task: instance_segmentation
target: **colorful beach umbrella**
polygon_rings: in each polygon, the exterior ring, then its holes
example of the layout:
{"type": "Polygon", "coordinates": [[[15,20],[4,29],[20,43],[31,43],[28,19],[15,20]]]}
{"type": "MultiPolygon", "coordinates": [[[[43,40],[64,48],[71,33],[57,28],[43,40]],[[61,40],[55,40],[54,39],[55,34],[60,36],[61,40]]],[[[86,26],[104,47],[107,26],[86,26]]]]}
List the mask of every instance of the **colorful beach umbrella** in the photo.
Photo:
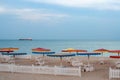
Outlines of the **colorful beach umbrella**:
{"type": "Polygon", "coordinates": [[[55,57],[59,57],[60,59],[61,64],[60,62],[61,67],[62,65],[62,58],[64,57],[68,57],[75,56],[75,54],[71,53],[59,53],[55,54],[49,54],[46,56],[55,57]]]}
{"type": "Polygon", "coordinates": [[[115,58],[120,59],[120,56],[110,56],[110,58],[115,58]]]}
{"type": "Polygon", "coordinates": [[[4,53],[3,52],[9,53],[14,51],[8,50],[0,50],[0,52],[4,53]]]}
{"type": "Polygon", "coordinates": [[[20,48],[16,48],[10,47],[8,48],[0,48],[0,52],[7,52],[8,53],[13,52],[19,49],[20,48]]]}
{"type": "Polygon", "coordinates": [[[14,51],[19,50],[19,48],[16,48],[11,47],[7,48],[1,48],[1,50],[6,50],[9,51],[7,50],[14,51]]]}
{"type": "Polygon", "coordinates": [[[70,52],[68,53],[77,52],[75,53],[82,52],[87,52],[87,50],[83,50],[71,48],[66,48],[68,49],[63,49],[62,52],[70,52]]]}
{"type": "Polygon", "coordinates": [[[110,53],[117,53],[119,57],[120,55],[120,50],[109,50],[110,53]]]}
{"type": "Polygon", "coordinates": [[[45,53],[46,54],[54,54],[56,52],[52,52],[50,49],[42,48],[34,48],[33,50],[32,48],[32,53],[35,54],[42,54],[44,58],[45,53]]]}
{"type": "MultiPolygon", "coordinates": [[[[28,53],[2,53],[2,55],[12,55],[15,60],[15,56],[18,55],[26,55],[28,53]]],[[[15,61],[14,62],[15,64],[15,61]]]]}
{"type": "Polygon", "coordinates": [[[110,51],[109,50],[102,48],[100,49],[94,50],[94,52],[102,53],[102,55],[103,57],[103,53],[110,51]]]}
{"type": "Polygon", "coordinates": [[[15,57],[17,55],[26,55],[28,53],[2,53],[2,55],[13,55],[15,57]]]}
{"type": "Polygon", "coordinates": [[[43,52],[52,51],[50,49],[42,48],[34,48],[33,47],[32,52],[43,52]]]}
{"type": "Polygon", "coordinates": [[[77,53],[77,55],[87,55],[88,59],[88,65],[89,63],[89,59],[91,55],[101,55],[101,53],[91,52],[86,52],[82,53],[77,53]]]}

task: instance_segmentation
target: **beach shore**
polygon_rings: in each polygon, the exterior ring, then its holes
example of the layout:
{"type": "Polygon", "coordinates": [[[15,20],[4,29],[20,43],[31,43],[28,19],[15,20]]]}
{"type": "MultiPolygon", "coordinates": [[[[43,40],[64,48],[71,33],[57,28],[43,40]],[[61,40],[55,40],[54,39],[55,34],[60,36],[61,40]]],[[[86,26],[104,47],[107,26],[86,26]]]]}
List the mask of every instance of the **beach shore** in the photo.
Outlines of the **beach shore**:
{"type": "MultiPolygon", "coordinates": [[[[62,76],[48,75],[36,74],[20,73],[16,73],[4,72],[0,72],[0,80],[109,80],[109,67],[114,67],[115,64],[114,64],[117,59],[113,59],[105,57],[104,60],[105,64],[100,64],[99,59],[100,61],[100,57],[90,57],[89,62],[90,60],[90,64],[92,64],[94,66],[95,70],[90,72],[84,72],[80,73],[83,75],[81,77],[77,76],[62,76]]],[[[60,58],[46,57],[43,59],[46,61],[45,65],[52,66],[56,65],[57,66],[61,65],[60,64],[60,58]]],[[[24,65],[31,65],[35,63],[34,59],[30,60],[22,59],[23,60],[17,59],[16,60],[15,64],[24,65]]],[[[87,57],[84,57],[78,56],[73,58],[78,59],[79,59],[85,64],[87,64],[88,61],[86,60],[88,60],[87,57]]],[[[67,67],[70,66],[68,67],[72,67],[72,65],[71,64],[67,62],[65,58],[63,58],[63,65],[67,67]]]]}

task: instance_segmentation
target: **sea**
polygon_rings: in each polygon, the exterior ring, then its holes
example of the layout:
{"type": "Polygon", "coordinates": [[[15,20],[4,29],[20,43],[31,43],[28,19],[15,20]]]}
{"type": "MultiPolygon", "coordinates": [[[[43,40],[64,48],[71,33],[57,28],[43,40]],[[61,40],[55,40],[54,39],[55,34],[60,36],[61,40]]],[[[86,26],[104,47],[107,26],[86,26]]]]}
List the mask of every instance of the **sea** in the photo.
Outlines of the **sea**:
{"type": "MultiPolygon", "coordinates": [[[[27,40],[0,40],[0,48],[11,47],[19,48],[19,50],[15,52],[17,52],[26,53],[32,55],[33,55],[32,50],[34,48],[39,48],[37,47],[51,49],[51,51],[53,51],[57,53],[58,53],[62,52],[60,51],[67,48],[71,48],[80,49],[87,50],[89,52],[93,52],[93,50],[100,49],[100,48],[104,48],[110,50],[116,50],[120,49],[120,41],[96,41],[88,40],[90,41],[86,40],[31,40],[33,41],[27,40]]],[[[108,54],[104,54],[104,56],[116,55],[118,54],[106,53],[108,54]]]]}

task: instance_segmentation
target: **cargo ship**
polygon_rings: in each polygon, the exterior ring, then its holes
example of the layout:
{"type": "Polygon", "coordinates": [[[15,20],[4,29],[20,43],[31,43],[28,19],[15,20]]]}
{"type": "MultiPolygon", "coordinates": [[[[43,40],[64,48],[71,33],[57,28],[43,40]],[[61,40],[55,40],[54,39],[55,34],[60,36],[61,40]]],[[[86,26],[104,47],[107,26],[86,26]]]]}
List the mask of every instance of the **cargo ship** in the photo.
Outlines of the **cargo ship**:
{"type": "Polygon", "coordinates": [[[31,38],[21,38],[18,40],[26,40],[31,41],[33,39],[31,38]]]}

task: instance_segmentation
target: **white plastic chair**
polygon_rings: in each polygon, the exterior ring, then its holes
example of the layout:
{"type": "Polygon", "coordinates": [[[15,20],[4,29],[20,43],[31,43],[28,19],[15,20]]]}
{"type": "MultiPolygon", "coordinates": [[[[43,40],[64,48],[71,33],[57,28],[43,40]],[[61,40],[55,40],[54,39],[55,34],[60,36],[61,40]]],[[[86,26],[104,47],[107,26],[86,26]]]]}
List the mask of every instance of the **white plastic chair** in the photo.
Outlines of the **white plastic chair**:
{"type": "Polygon", "coordinates": [[[44,59],[38,58],[36,58],[36,62],[35,63],[36,65],[40,65],[41,66],[45,64],[46,63],[42,60],[44,59]]]}
{"type": "Polygon", "coordinates": [[[1,62],[7,62],[8,63],[10,59],[10,56],[5,56],[5,55],[1,57],[1,62]]]}
{"type": "Polygon", "coordinates": [[[72,63],[72,66],[76,67],[83,66],[83,63],[80,61],[72,61],[71,65],[72,63]]]}
{"type": "Polygon", "coordinates": [[[84,70],[87,72],[93,71],[94,69],[93,65],[87,64],[89,65],[84,65],[84,70]]]}

